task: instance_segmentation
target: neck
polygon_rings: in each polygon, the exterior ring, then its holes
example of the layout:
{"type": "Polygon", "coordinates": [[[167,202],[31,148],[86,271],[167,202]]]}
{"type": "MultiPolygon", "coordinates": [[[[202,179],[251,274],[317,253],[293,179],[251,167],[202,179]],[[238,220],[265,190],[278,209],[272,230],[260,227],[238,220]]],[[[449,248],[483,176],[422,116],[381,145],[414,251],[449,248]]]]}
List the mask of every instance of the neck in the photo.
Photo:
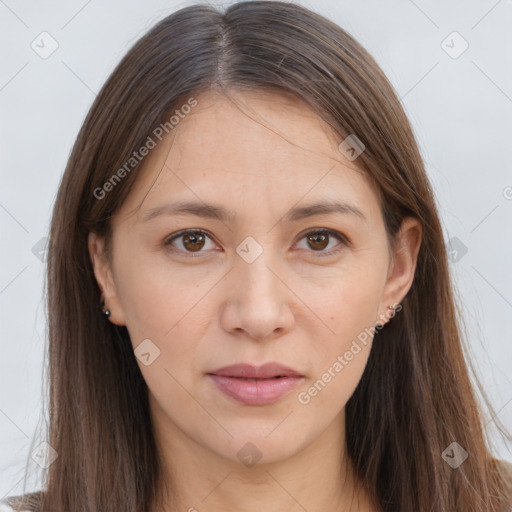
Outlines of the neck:
{"type": "Polygon", "coordinates": [[[230,460],[197,443],[188,437],[174,425],[155,423],[155,436],[161,460],[163,481],[157,502],[152,512],[212,512],[222,510],[235,510],[243,512],[300,512],[316,510],[327,510],[339,512],[373,512],[377,509],[355,477],[352,465],[346,455],[344,410],[312,444],[284,459],[272,463],[258,464],[248,467],[238,461],[230,460]]]}

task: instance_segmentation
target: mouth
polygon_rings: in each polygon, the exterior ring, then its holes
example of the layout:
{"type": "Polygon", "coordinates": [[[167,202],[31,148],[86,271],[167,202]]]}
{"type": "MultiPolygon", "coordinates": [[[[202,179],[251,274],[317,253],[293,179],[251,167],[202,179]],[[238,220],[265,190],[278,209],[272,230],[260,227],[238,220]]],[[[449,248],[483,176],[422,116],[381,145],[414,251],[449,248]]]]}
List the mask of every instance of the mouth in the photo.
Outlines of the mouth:
{"type": "Polygon", "coordinates": [[[224,367],[207,374],[222,393],[240,403],[247,405],[267,405],[277,401],[289,392],[306,378],[298,371],[277,363],[268,363],[259,367],[247,364],[240,364],[224,367]]]}

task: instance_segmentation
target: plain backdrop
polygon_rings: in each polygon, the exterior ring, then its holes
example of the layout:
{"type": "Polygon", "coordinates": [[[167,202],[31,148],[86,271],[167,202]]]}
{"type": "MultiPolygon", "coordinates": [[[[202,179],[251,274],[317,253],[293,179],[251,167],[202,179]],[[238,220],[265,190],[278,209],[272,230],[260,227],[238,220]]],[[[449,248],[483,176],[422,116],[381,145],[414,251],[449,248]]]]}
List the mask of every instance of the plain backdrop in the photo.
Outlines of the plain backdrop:
{"type": "MultiPolygon", "coordinates": [[[[512,2],[508,0],[451,1],[313,0],[301,3],[341,25],[370,51],[394,85],[410,118],[435,191],[447,242],[451,250],[451,265],[464,308],[473,362],[501,421],[512,431],[512,336],[508,321],[512,316],[512,176],[510,158],[512,127],[512,2]]],[[[53,202],[72,144],[96,93],[125,52],[154,23],[174,11],[194,2],[113,0],[107,2],[96,0],[48,1],[0,0],[0,56],[1,160],[0,215],[1,237],[0,294],[1,315],[0,322],[0,497],[20,493],[24,466],[37,443],[31,443],[41,412],[43,353],[46,328],[43,291],[44,275],[44,239],[48,231],[53,202]]],[[[497,435],[488,416],[497,456],[512,461],[512,447],[497,435]]]]}

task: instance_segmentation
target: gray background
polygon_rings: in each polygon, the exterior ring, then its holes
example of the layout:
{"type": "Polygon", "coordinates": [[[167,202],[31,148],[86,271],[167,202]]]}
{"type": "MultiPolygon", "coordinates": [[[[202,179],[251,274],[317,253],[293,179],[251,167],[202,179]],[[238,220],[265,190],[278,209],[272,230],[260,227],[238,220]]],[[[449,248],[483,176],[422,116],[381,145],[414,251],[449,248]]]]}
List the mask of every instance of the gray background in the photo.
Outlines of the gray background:
{"type": "MultiPolygon", "coordinates": [[[[455,236],[452,266],[466,318],[472,360],[501,421],[512,430],[512,336],[508,320],[512,315],[512,232],[510,225],[512,210],[512,176],[509,151],[512,122],[512,0],[455,1],[322,1],[298,2],[328,17],[350,32],[372,53],[395,87],[412,122],[436,194],[447,242],[455,236]],[[449,34],[456,30],[470,46],[459,56],[463,41],[449,34]]],[[[44,339],[46,331],[43,296],[44,264],[38,243],[47,233],[54,198],[73,142],[86,113],[106,77],[133,42],[162,17],[193,2],[115,0],[107,3],[98,0],[46,1],[0,0],[0,61],[1,156],[0,221],[2,242],[0,273],[1,334],[0,385],[0,497],[20,493],[24,464],[40,440],[30,444],[40,416],[44,339]],[[43,60],[30,44],[50,49],[50,39],[40,40],[45,30],[59,43],[56,52],[43,60]]],[[[497,436],[491,422],[489,427],[498,457],[512,461],[512,446],[497,436]]]]}

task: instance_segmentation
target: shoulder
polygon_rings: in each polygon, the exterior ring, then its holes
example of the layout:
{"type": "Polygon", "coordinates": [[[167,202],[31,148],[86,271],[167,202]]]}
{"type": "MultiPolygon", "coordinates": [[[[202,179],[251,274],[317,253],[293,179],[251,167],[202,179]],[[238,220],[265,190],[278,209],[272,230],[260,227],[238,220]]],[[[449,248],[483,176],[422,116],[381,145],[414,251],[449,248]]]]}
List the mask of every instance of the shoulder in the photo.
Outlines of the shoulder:
{"type": "Polygon", "coordinates": [[[512,463],[504,460],[499,460],[497,461],[503,473],[512,481],[512,463]]]}
{"type": "Polygon", "coordinates": [[[0,512],[35,512],[39,510],[41,501],[42,491],[38,491],[22,495],[6,497],[0,500],[0,512]]]}

